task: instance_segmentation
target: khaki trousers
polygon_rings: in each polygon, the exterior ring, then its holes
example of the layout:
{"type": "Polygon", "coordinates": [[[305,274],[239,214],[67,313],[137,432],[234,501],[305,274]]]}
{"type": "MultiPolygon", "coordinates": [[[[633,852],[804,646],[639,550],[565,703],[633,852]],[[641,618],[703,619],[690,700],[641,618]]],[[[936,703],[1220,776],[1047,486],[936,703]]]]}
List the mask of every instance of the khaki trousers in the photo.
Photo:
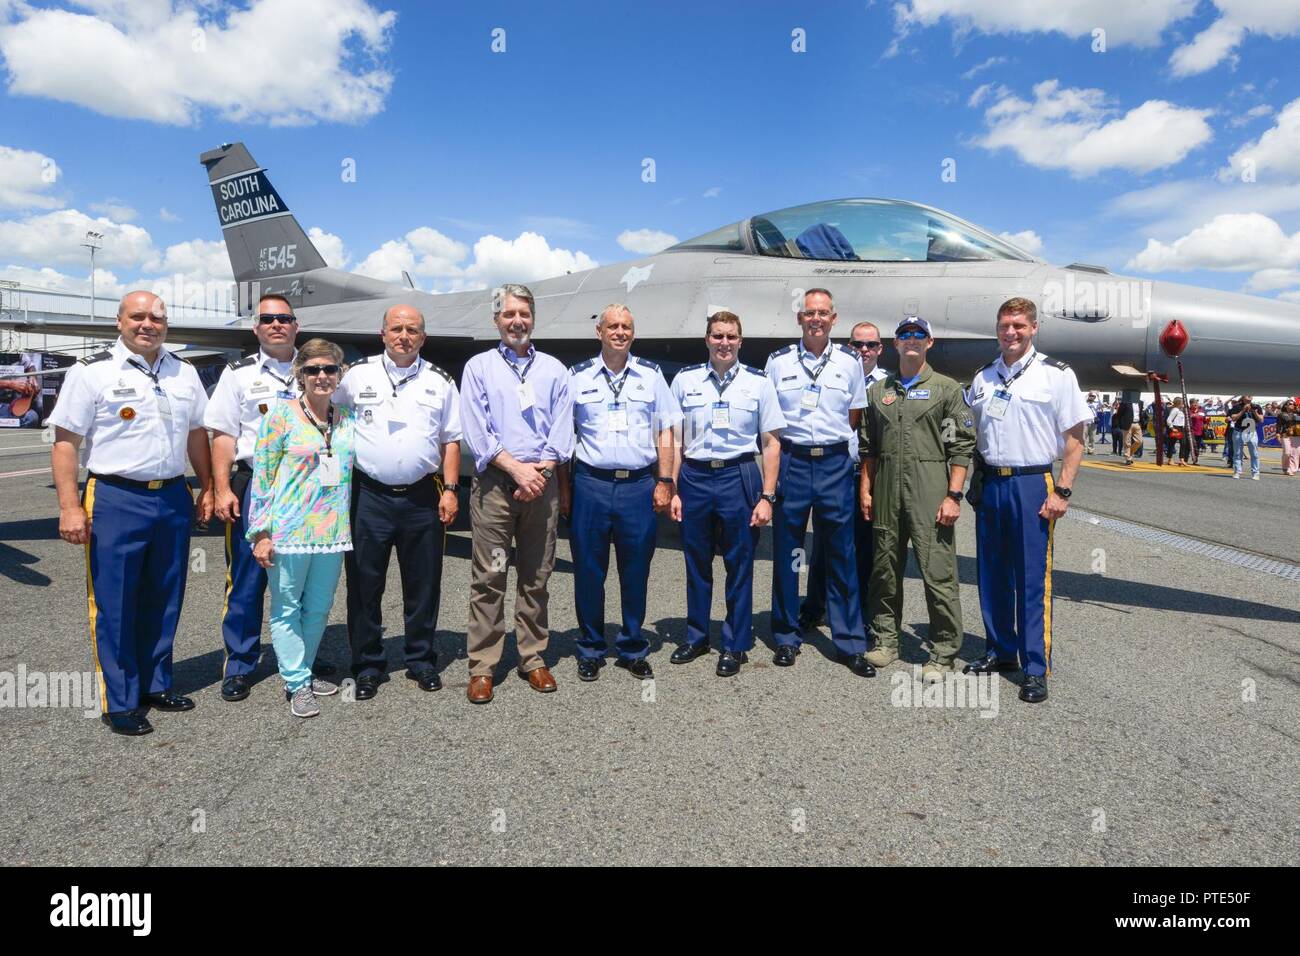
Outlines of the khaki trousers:
{"type": "Polygon", "coordinates": [[[470,676],[492,676],[502,656],[505,640],[504,601],[512,542],[516,550],[516,588],[515,631],[522,672],[545,666],[541,656],[548,644],[548,580],[554,565],[559,489],[555,480],[549,481],[541,498],[526,503],[514,499],[512,482],[500,469],[490,466],[471,484],[470,513],[472,528],[472,561],[467,642],[470,676]]]}
{"type": "Polygon", "coordinates": [[[1143,447],[1143,432],[1140,424],[1133,424],[1130,428],[1126,437],[1124,453],[1126,459],[1131,460],[1139,449],[1143,447]]]}

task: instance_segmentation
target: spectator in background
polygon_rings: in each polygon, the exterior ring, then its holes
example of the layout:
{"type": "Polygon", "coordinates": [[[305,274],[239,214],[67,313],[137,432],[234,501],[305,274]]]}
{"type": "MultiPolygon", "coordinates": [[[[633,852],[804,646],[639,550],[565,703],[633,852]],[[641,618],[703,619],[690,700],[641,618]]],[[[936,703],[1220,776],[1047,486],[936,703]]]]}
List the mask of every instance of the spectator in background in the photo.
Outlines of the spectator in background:
{"type": "Polygon", "coordinates": [[[1172,461],[1175,444],[1177,444],[1179,452],[1178,465],[1186,467],[1190,454],[1190,442],[1188,431],[1187,415],[1181,398],[1176,396],[1166,418],[1166,457],[1172,461]]]}
{"type": "Polygon", "coordinates": [[[1277,415],[1277,433],[1283,449],[1282,465],[1287,476],[1293,476],[1300,472],[1300,410],[1295,399],[1286,399],[1277,415]]]}
{"type": "Polygon", "coordinates": [[[1110,431],[1112,442],[1112,455],[1117,456],[1121,454],[1125,433],[1120,423],[1120,413],[1121,403],[1118,398],[1111,404],[1110,425],[1110,431]]]}
{"type": "Polygon", "coordinates": [[[1089,455],[1093,454],[1099,425],[1098,421],[1103,407],[1099,400],[1096,392],[1088,392],[1086,404],[1093,416],[1085,424],[1085,453],[1089,455]]]}
{"type": "Polygon", "coordinates": [[[1251,480],[1259,480],[1258,432],[1257,425],[1264,418],[1262,408],[1253,402],[1251,396],[1243,395],[1238,402],[1228,409],[1229,427],[1233,441],[1233,479],[1240,478],[1244,454],[1249,451],[1251,462],[1251,480]]]}
{"type": "Polygon", "coordinates": [[[1208,417],[1205,410],[1200,404],[1198,399],[1192,398],[1189,403],[1189,410],[1190,428],[1194,446],[1193,453],[1193,460],[1199,459],[1199,455],[1205,448],[1205,442],[1204,435],[1208,417]]]}

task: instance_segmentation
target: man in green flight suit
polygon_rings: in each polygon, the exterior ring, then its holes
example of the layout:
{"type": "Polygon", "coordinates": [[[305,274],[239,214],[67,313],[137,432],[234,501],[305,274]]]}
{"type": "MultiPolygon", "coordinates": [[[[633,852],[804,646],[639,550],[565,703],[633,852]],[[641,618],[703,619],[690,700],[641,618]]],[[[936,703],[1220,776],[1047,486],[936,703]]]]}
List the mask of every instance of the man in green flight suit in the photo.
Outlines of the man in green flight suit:
{"type": "Polygon", "coordinates": [[[924,584],[930,623],[931,658],[921,671],[926,682],[941,681],[960,648],[963,632],[958,582],[954,526],[959,517],[962,490],[975,445],[973,414],[957,381],[931,370],[925,358],[934,341],[927,320],[909,315],[895,329],[894,344],[899,356],[899,373],[873,383],[868,390],[868,405],[859,427],[859,451],[861,459],[861,506],[865,520],[873,521],[875,554],[869,589],[871,628],[878,644],[866,657],[875,668],[897,661],[908,541],[912,542],[924,584]]]}

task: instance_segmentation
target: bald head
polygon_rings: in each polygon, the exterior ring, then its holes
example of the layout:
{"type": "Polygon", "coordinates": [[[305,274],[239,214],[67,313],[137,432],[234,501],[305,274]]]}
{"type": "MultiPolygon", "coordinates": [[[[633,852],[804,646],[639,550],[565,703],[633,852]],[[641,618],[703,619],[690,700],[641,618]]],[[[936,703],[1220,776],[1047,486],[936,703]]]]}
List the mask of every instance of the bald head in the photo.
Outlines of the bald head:
{"type": "Polygon", "coordinates": [[[117,315],[117,326],[126,347],[132,352],[145,357],[152,363],[156,359],[160,348],[166,336],[167,324],[167,313],[165,304],[161,298],[152,292],[138,290],[127,293],[120,299],[117,315]]]}
{"type": "Polygon", "coordinates": [[[406,304],[396,304],[384,312],[381,336],[390,359],[399,367],[405,367],[415,362],[426,338],[424,317],[416,307],[406,304]]]}

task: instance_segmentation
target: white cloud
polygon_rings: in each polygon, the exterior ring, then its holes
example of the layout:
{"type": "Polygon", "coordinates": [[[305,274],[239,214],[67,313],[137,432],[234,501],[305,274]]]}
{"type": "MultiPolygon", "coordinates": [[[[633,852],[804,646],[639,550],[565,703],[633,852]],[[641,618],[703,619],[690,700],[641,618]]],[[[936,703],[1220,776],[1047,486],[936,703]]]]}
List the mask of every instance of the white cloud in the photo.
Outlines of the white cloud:
{"type": "Polygon", "coordinates": [[[137,218],[138,214],[134,208],[128,205],[122,200],[111,197],[97,203],[91,203],[89,207],[91,211],[96,212],[120,222],[126,222],[137,218]]]}
{"type": "Polygon", "coordinates": [[[1035,256],[1040,255],[1043,245],[1041,237],[1032,230],[1025,230],[1015,233],[1003,232],[999,233],[999,237],[1035,256]]]}
{"type": "Polygon", "coordinates": [[[1274,126],[1265,132],[1256,140],[1244,145],[1229,157],[1229,165],[1218,174],[1221,181],[1239,180],[1248,163],[1254,162],[1256,183],[1286,177],[1300,178],[1300,99],[1296,99],[1283,108],[1278,115],[1274,126]]]}
{"type": "Polygon", "coordinates": [[[388,241],[368,256],[356,267],[356,271],[383,281],[401,282],[403,270],[415,277],[442,279],[461,276],[462,272],[458,264],[469,253],[466,246],[429,227],[420,227],[410,231],[401,239],[388,241]]]}
{"type": "Polygon", "coordinates": [[[390,40],[397,14],[379,11],[364,0],[253,0],[246,9],[219,10],[213,5],[156,0],[146,3],[93,0],[81,3],[91,14],[14,5],[7,24],[0,25],[0,52],[7,68],[10,93],[48,98],[77,104],[106,115],[180,125],[196,125],[206,110],[232,122],[300,125],[323,121],[360,123],[381,111],[394,77],[378,63],[390,40]]]}
{"type": "Polygon", "coordinates": [[[306,231],[309,238],[328,266],[332,268],[340,269],[344,268],[349,260],[349,256],[341,238],[318,227],[313,226],[306,231]]]}
{"type": "Polygon", "coordinates": [[[1213,0],[1222,16],[1193,38],[1191,42],[1177,48],[1171,56],[1170,65],[1174,76],[1185,77],[1205,72],[1226,60],[1235,64],[1237,58],[1234,52],[1248,33],[1256,33],[1277,39],[1300,34],[1300,4],[1276,0],[1213,0]]]}
{"type": "MultiPolygon", "coordinates": [[[[18,282],[24,286],[55,291],[62,291],[88,295],[91,291],[89,275],[68,275],[50,267],[34,268],[11,264],[0,269],[0,279],[18,282]]],[[[115,273],[97,268],[96,272],[95,293],[97,298],[119,298],[130,289],[119,281],[115,273]]]]}
{"type": "Polygon", "coordinates": [[[980,73],[986,70],[1009,62],[1008,58],[1004,56],[994,56],[973,67],[962,74],[963,79],[970,80],[980,73]]]}
{"type": "Polygon", "coordinates": [[[62,201],[48,192],[57,180],[59,171],[53,159],[38,152],[0,146],[0,207],[19,209],[56,209],[63,205],[62,201]]]}
{"type": "Polygon", "coordinates": [[[473,247],[474,260],[464,271],[466,280],[478,287],[488,287],[507,281],[525,282],[594,268],[599,264],[583,252],[550,247],[545,238],[539,234],[524,231],[515,240],[507,240],[491,235],[480,238],[473,247]]]}
{"type": "Polygon", "coordinates": [[[1238,127],[1246,125],[1256,119],[1272,116],[1273,112],[1272,107],[1266,104],[1260,104],[1251,108],[1244,113],[1231,119],[1230,122],[1233,127],[1238,127]]]}
{"type": "Polygon", "coordinates": [[[1065,168],[1078,177],[1087,177],[1109,167],[1144,173],[1178,163],[1193,149],[1213,138],[1206,118],[1212,111],[1178,107],[1163,100],[1150,100],[1118,117],[1107,107],[1105,93],[1098,89],[1060,88],[1058,80],[1048,80],[1035,85],[1033,104],[1008,93],[1000,96],[984,113],[989,132],[975,143],[987,149],[1010,148],[1025,162],[1041,168],[1065,168]]]}
{"type": "Polygon", "coordinates": [[[959,35],[974,31],[990,34],[1058,32],[1072,38],[1091,37],[1093,29],[1104,27],[1108,46],[1128,44],[1145,47],[1158,44],[1163,31],[1173,23],[1193,13],[1198,0],[1050,0],[907,0],[894,4],[896,32],[900,38],[914,27],[932,27],[946,18],[959,35]]]}
{"type": "Polygon", "coordinates": [[[28,217],[24,219],[0,221],[0,258],[12,258],[45,265],[88,263],[88,250],[82,247],[87,230],[103,233],[102,247],[96,254],[97,261],[107,266],[135,267],[155,255],[149,233],[139,226],[116,223],[104,217],[93,218],[75,209],[68,209],[28,217]]]}
{"type": "Polygon", "coordinates": [[[619,234],[616,240],[619,246],[628,251],[642,255],[651,255],[679,242],[677,237],[662,231],[643,228],[636,230],[626,230],[619,234]]]}
{"type": "Polygon", "coordinates": [[[222,282],[234,281],[228,254],[224,242],[195,239],[169,245],[163,252],[150,257],[139,266],[145,274],[169,277],[179,274],[183,275],[186,281],[195,282],[217,281],[222,282]]]}
{"type": "Polygon", "coordinates": [[[709,187],[702,195],[702,198],[716,198],[720,196],[721,191],[721,187],[717,186],[709,187]]]}
{"type": "Polygon", "coordinates": [[[1287,301],[1300,303],[1300,290],[1291,291],[1282,293],[1278,296],[1279,299],[1287,301]]]}
{"type": "Polygon", "coordinates": [[[169,223],[178,223],[182,221],[180,216],[172,212],[166,207],[162,207],[159,211],[158,216],[161,221],[169,223]]]}
{"type": "Polygon", "coordinates": [[[1259,271],[1252,275],[1246,286],[1246,292],[1265,292],[1288,288],[1294,286],[1300,286],[1300,269],[1268,268],[1259,271]]]}
{"type": "Polygon", "coordinates": [[[1275,220],[1257,213],[1231,213],[1221,215],[1169,244],[1149,238],[1146,248],[1127,263],[1127,268],[1150,272],[1189,271],[1199,269],[1222,271],[1268,270],[1292,268],[1300,264],[1300,231],[1288,237],[1275,220]]]}

